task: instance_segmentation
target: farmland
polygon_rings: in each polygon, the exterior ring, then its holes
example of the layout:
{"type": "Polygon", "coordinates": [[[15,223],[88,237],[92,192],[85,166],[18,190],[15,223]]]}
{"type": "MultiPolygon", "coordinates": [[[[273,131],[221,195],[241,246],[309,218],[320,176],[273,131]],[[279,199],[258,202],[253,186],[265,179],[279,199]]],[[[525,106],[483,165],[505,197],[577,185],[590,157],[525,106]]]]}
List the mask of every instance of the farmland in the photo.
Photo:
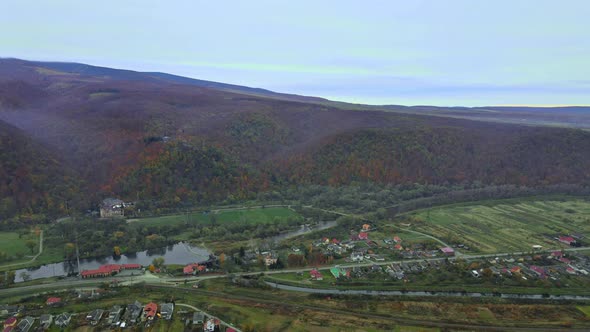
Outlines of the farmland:
{"type": "Polygon", "coordinates": [[[491,253],[530,250],[532,245],[541,245],[545,247],[555,248],[560,246],[554,238],[560,235],[573,234],[590,235],[590,201],[579,198],[560,199],[556,198],[529,198],[478,202],[478,204],[458,204],[416,211],[405,216],[412,224],[412,228],[432,235],[454,244],[466,244],[473,252],[491,253]]]}

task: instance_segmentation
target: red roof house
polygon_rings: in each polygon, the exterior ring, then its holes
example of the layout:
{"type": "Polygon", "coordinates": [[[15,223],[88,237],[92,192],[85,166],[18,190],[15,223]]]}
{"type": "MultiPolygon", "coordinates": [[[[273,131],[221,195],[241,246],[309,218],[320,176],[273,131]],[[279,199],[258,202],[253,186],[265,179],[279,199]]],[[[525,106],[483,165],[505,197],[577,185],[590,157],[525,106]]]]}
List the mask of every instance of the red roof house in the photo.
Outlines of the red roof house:
{"type": "Polygon", "coordinates": [[[542,268],[538,266],[533,266],[535,265],[531,266],[530,265],[530,269],[534,272],[540,277],[542,278],[545,277],[545,270],[542,268]]]}
{"type": "Polygon", "coordinates": [[[183,273],[186,275],[195,273],[194,272],[194,270],[192,265],[188,265],[183,268],[183,273]]]}
{"type": "Polygon", "coordinates": [[[403,250],[403,248],[401,244],[397,244],[393,247],[397,250],[403,250]]]}
{"type": "Polygon", "coordinates": [[[136,269],[140,269],[143,267],[139,264],[125,264],[121,265],[121,267],[123,270],[136,269]]]}
{"type": "Polygon", "coordinates": [[[442,253],[448,256],[454,256],[455,253],[453,248],[449,247],[444,247],[440,249],[442,253]]]}
{"type": "Polygon", "coordinates": [[[8,317],[10,318],[6,319],[3,325],[3,326],[6,332],[6,329],[10,329],[9,331],[13,329],[17,324],[17,318],[15,317],[8,317]]]}
{"type": "Polygon", "coordinates": [[[396,243],[398,243],[402,241],[400,237],[396,236],[394,236],[393,241],[396,243]]]}
{"type": "Polygon", "coordinates": [[[358,239],[361,240],[368,240],[368,233],[362,232],[358,234],[358,239]]]}
{"type": "Polygon", "coordinates": [[[555,258],[559,258],[563,256],[565,254],[561,251],[553,251],[551,254],[551,256],[555,258]]]}
{"type": "Polygon", "coordinates": [[[61,298],[57,297],[49,297],[46,302],[46,305],[55,305],[61,303],[61,298]]]}
{"type": "Polygon", "coordinates": [[[318,270],[314,269],[310,271],[311,278],[314,280],[323,280],[323,276],[322,275],[318,270]]]}
{"type": "Polygon", "coordinates": [[[559,239],[560,242],[570,245],[573,243],[577,242],[576,241],[573,237],[569,236],[560,236],[559,239]]]}
{"type": "Polygon", "coordinates": [[[144,307],[144,311],[145,317],[149,320],[153,320],[157,313],[157,311],[158,307],[156,303],[152,302],[150,302],[144,307]]]}
{"type": "Polygon", "coordinates": [[[560,260],[559,261],[564,263],[567,264],[571,263],[571,260],[567,258],[563,257],[562,257],[558,259],[560,260]]]}
{"type": "Polygon", "coordinates": [[[509,270],[511,271],[509,272],[514,273],[519,273],[521,272],[521,268],[519,266],[515,266],[509,270]]]}

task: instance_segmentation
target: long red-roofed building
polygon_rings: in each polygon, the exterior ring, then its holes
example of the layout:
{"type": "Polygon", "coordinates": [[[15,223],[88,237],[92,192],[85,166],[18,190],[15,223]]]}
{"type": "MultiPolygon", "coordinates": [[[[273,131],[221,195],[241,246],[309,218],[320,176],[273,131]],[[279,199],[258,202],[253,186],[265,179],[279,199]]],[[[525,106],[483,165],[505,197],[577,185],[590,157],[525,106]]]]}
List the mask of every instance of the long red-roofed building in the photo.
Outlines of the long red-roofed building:
{"type": "Polygon", "coordinates": [[[82,271],[81,274],[82,278],[104,277],[108,277],[120,272],[123,270],[140,269],[143,267],[139,264],[121,264],[123,265],[115,264],[101,265],[98,269],[86,270],[82,271]]]}

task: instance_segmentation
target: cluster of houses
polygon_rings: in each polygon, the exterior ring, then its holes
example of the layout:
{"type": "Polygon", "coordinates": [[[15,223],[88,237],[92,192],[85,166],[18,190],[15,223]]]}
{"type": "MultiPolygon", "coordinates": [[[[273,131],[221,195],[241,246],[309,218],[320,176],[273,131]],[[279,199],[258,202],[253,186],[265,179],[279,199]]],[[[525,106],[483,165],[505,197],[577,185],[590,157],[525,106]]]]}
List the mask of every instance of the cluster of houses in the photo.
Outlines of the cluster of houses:
{"type": "MultiPolygon", "coordinates": [[[[581,275],[586,276],[590,274],[590,259],[586,256],[578,254],[567,254],[562,251],[553,251],[547,256],[538,255],[521,257],[517,259],[512,258],[502,259],[497,258],[489,261],[489,268],[492,274],[497,276],[514,277],[518,277],[526,280],[530,278],[537,279],[547,279],[558,280],[561,275],[581,275]]],[[[472,276],[478,278],[482,276],[484,269],[480,269],[471,271],[472,276]]]]}
{"type": "MultiPolygon", "coordinates": [[[[83,316],[67,312],[63,312],[57,315],[44,314],[39,317],[27,316],[18,319],[25,307],[0,305],[0,315],[9,317],[4,320],[3,327],[3,332],[15,332],[44,331],[54,327],[58,329],[66,329],[76,321],[77,326],[87,324],[94,327],[105,329],[114,329],[118,330],[140,326],[150,327],[158,320],[172,320],[175,309],[175,304],[170,302],[158,304],[154,302],[150,302],[144,305],[137,300],[124,306],[115,305],[108,310],[102,309],[95,309],[83,316]]],[[[222,326],[220,320],[203,312],[197,311],[190,316],[186,316],[185,325],[191,329],[212,332],[216,331],[235,332],[235,328],[222,326]]],[[[48,297],[45,303],[46,307],[58,308],[66,303],[59,297],[48,297]]]]}
{"type": "Polygon", "coordinates": [[[141,270],[142,266],[139,264],[109,264],[100,266],[98,269],[87,270],[83,270],[80,274],[82,278],[110,277],[121,272],[125,270],[141,270]]]}

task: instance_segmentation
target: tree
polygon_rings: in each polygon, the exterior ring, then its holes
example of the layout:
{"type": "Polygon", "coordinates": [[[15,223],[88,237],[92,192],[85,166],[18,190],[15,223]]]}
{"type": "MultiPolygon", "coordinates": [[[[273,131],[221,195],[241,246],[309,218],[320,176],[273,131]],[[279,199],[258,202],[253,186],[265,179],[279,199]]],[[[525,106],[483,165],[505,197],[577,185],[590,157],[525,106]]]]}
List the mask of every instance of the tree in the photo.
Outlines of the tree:
{"type": "Polygon", "coordinates": [[[20,277],[24,282],[29,281],[31,280],[31,276],[26,272],[24,271],[19,274],[20,277]]]}
{"type": "Polygon", "coordinates": [[[157,268],[161,268],[164,264],[165,263],[165,259],[162,257],[158,257],[153,259],[152,264],[153,265],[157,268]]]}
{"type": "Polygon", "coordinates": [[[121,256],[121,250],[119,246],[114,246],[113,251],[113,255],[116,256],[121,256]]]}
{"type": "Polygon", "coordinates": [[[32,240],[27,240],[25,244],[26,244],[27,247],[31,250],[31,254],[35,253],[34,252],[34,248],[35,248],[37,244],[36,245],[36,241],[32,240]]]}

